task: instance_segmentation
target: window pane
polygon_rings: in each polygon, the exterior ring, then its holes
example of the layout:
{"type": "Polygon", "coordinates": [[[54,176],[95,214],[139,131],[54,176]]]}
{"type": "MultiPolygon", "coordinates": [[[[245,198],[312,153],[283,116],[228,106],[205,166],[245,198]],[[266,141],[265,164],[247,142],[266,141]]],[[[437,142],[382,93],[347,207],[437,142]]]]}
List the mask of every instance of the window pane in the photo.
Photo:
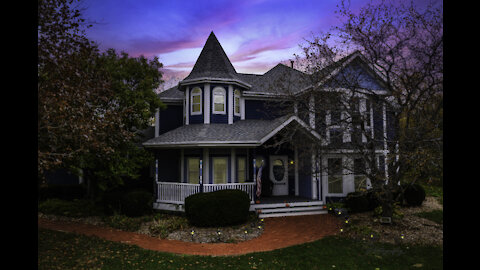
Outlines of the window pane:
{"type": "Polygon", "coordinates": [[[199,95],[195,96],[192,96],[192,103],[197,104],[195,103],[200,103],[201,99],[200,101],[201,96],[199,95]]]}
{"type": "Polygon", "coordinates": [[[224,103],[224,97],[225,96],[216,94],[215,96],[214,94],[214,103],[224,103]]]}
{"type": "Polygon", "coordinates": [[[237,169],[237,175],[238,181],[239,183],[243,183],[245,182],[246,174],[246,159],[244,158],[238,158],[237,169]]]}
{"type": "Polygon", "coordinates": [[[340,124],[341,118],[341,111],[336,110],[332,110],[331,113],[331,125],[336,125],[340,124]]]}
{"type": "Polygon", "coordinates": [[[240,112],[240,106],[239,102],[240,104],[240,99],[239,97],[235,97],[235,113],[239,114],[240,112]]]}
{"type": "Polygon", "coordinates": [[[199,158],[188,158],[188,182],[191,183],[195,184],[199,183],[199,158]]]}
{"type": "Polygon", "coordinates": [[[200,104],[192,104],[192,112],[200,112],[200,104]]]}
{"type": "Polygon", "coordinates": [[[215,184],[219,184],[228,182],[227,181],[227,158],[213,158],[213,179],[215,184]]]}
{"type": "Polygon", "coordinates": [[[328,159],[328,192],[331,193],[343,193],[343,186],[342,159],[340,158],[330,158],[332,159],[328,159]]]}
{"type": "Polygon", "coordinates": [[[214,111],[219,111],[223,112],[224,110],[224,104],[215,103],[214,106],[214,111]]]}

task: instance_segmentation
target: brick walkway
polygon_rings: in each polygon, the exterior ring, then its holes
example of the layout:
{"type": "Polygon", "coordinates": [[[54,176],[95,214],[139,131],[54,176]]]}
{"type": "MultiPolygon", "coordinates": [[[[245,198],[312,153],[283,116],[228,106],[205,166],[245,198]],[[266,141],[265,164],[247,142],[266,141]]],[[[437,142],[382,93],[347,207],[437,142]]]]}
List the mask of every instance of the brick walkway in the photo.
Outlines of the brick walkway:
{"type": "Polygon", "coordinates": [[[85,224],[47,220],[42,218],[38,220],[39,227],[49,229],[67,232],[72,232],[92,236],[97,236],[106,240],[119,242],[136,245],[145,249],[181,254],[222,256],[227,255],[239,255],[254,252],[268,251],[317,240],[328,235],[334,235],[339,231],[340,225],[339,221],[334,217],[328,214],[320,214],[322,215],[299,216],[271,218],[265,218],[265,229],[262,235],[252,240],[236,243],[196,243],[173,240],[160,239],[137,233],[121,231],[115,229],[85,224]]]}

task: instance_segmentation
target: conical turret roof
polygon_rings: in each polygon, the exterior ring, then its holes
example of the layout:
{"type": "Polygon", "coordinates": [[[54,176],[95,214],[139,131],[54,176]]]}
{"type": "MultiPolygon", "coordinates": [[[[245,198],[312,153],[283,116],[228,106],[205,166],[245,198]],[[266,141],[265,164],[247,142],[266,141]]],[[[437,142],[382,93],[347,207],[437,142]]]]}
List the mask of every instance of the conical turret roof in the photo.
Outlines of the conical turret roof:
{"type": "Polygon", "coordinates": [[[236,81],[243,83],[240,77],[233,66],[212,30],[193,68],[190,74],[180,83],[188,81],[193,81],[197,79],[221,79],[236,81]]]}

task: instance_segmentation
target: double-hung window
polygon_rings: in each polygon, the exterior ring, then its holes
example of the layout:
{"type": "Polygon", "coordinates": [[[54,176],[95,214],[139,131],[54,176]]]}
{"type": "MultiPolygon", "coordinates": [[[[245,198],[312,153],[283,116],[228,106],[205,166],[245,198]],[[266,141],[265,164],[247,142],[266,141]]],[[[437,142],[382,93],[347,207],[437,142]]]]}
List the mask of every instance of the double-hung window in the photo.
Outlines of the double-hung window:
{"type": "Polygon", "coordinates": [[[234,91],[234,115],[236,116],[240,116],[240,92],[238,89],[234,91]]]}
{"type": "Polygon", "coordinates": [[[226,114],[226,92],[224,88],[220,87],[215,87],[212,92],[213,94],[213,113],[216,114],[226,114]]]}
{"type": "Polygon", "coordinates": [[[187,158],[188,178],[188,183],[194,184],[198,184],[199,182],[199,175],[200,171],[199,166],[200,158],[196,157],[191,157],[187,158]]]}
{"type": "Polygon", "coordinates": [[[201,115],[202,113],[202,91],[200,88],[196,87],[191,92],[191,115],[201,115]]]}
{"type": "Polygon", "coordinates": [[[245,183],[246,177],[246,158],[244,157],[237,157],[237,177],[238,183],[245,183]]]}
{"type": "Polygon", "coordinates": [[[328,161],[328,192],[331,193],[343,193],[343,175],[342,158],[329,158],[328,161]]]}
{"type": "Polygon", "coordinates": [[[227,183],[227,168],[228,158],[224,157],[214,157],[212,158],[213,168],[213,183],[216,184],[222,184],[227,183]]]}

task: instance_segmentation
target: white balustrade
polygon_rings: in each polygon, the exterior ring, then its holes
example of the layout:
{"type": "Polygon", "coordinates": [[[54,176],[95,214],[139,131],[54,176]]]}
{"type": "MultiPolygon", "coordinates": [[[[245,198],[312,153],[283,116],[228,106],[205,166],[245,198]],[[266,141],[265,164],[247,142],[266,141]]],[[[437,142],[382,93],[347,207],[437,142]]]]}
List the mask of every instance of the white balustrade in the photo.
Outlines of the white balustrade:
{"type": "MultiPolygon", "coordinates": [[[[184,204],[185,198],[193,194],[200,192],[200,184],[181,183],[171,182],[157,182],[157,202],[171,203],[180,204],[184,204]]],[[[229,183],[225,184],[203,184],[203,192],[211,192],[219,190],[230,189],[238,189],[246,192],[249,196],[251,202],[255,201],[254,200],[255,188],[255,183],[229,183]]]]}

